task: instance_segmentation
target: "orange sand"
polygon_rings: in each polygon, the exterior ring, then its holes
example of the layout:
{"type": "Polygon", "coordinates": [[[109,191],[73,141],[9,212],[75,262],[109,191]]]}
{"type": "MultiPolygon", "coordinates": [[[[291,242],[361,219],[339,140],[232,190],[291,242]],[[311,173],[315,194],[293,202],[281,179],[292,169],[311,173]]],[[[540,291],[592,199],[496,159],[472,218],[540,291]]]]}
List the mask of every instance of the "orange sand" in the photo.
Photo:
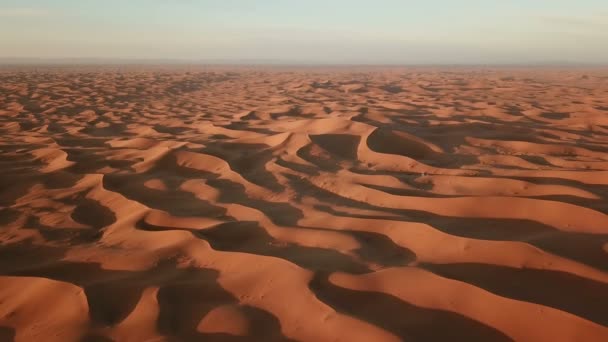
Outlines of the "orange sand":
{"type": "Polygon", "coordinates": [[[0,70],[0,341],[447,341],[608,341],[608,70],[414,69],[335,69],[83,67],[0,70]]]}

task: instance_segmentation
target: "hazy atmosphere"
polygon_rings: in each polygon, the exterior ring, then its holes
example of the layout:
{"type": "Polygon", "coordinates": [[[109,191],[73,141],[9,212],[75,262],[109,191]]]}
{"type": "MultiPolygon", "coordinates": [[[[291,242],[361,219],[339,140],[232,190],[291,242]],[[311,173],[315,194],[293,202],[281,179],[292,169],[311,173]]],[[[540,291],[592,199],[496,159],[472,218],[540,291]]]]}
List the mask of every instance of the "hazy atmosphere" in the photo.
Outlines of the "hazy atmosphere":
{"type": "Polygon", "coordinates": [[[85,58],[108,59],[161,59],[223,61],[227,62],[252,61],[283,63],[460,64],[563,63],[602,63],[608,59],[608,2],[600,0],[569,1],[564,0],[500,1],[464,0],[459,1],[361,0],[306,1],[272,0],[255,1],[245,0],[178,0],[85,1],[67,0],[1,0],[0,5],[0,58],[20,59],[85,58]]]}

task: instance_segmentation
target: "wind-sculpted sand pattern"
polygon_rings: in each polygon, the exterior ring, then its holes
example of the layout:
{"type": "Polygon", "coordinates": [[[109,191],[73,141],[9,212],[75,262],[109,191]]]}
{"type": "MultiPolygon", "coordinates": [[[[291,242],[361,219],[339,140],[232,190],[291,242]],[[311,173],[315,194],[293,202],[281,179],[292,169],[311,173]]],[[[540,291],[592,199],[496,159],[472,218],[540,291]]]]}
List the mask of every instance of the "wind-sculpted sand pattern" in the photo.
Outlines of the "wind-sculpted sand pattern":
{"type": "Polygon", "coordinates": [[[0,76],[0,341],[43,341],[394,341],[608,341],[608,72],[600,70],[362,69],[179,69],[43,68],[36,70],[4,69],[0,76]]]}

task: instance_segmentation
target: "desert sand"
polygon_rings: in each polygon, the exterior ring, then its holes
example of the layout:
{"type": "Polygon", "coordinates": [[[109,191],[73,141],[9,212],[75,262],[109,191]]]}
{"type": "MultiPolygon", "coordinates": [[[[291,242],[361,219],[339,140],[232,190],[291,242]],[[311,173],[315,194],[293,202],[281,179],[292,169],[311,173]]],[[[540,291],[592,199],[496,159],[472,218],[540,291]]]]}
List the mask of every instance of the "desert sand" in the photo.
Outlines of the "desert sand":
{"type": "Polygon", "coordinates": [[[103,67],[31,67],[0,69],[0,341],[608,341],[608,69],[421,68],[103,67]]]}

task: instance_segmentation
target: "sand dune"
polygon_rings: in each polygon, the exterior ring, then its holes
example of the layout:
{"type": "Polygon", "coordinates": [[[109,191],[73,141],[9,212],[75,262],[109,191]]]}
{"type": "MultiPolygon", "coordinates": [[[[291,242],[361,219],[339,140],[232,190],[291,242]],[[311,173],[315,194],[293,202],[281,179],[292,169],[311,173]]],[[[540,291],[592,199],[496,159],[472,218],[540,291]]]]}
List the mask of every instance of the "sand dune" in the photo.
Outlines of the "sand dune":
{"type": "Polygon", "coordinates": [[[446,341],[608,341],[608,70],[422,69],[321,69],[130,67],[18,68],[0,70],[0,341],[446,341]]]}

